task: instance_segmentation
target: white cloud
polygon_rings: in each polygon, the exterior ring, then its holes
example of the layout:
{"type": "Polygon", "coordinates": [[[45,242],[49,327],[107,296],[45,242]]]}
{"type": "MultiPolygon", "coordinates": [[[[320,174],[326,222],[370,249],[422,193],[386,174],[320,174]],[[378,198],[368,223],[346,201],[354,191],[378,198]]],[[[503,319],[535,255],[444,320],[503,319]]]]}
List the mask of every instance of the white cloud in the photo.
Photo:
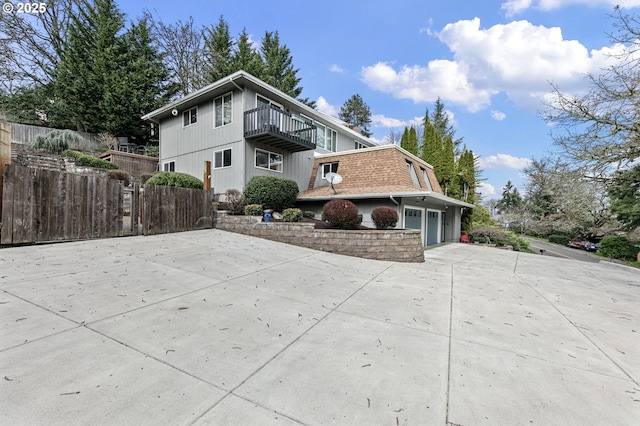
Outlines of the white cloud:
{"type": "MultiPolygon", "coordinates": [[[[577,40],[565,40],[560,27],[546,27],[532,24],[525,20],[495,25],[489,28],[481,28],[479,17],[468,20],[461,20],[447,25],[435,35],[449,48],[453,55],[452,59],[434,59],[423,65],[397,65],[383,61],[362,68],[361,75],[363,82],[373,89],[390,94],[399,99],[410,99],[417,103],[432,103],[439,97],[447,104],[452,103],[465,106],[472,113],[489,105],[492,96],[502,92],[518,106],[537,112],[551,89],[549,82],[554,82],[563,90],[577,90],[584,85],[584,74],[597,73],[607,61],[606,54],[611,48],[590,51],[577,40]]],[[[523,0],[518,4],[529,4],[523,0]]]]}
{"type": "Polygon", "coordinates": [[[497,194],[495,186],[485,182],[480,182],[478,185],[477,192],[479,192],[482,196],[495,195],[497,194]]]}
{"type": "Polygon", "coordinates": [[[502,154],[498,153],[498,154],[485,157],[479,157],[478,164],[480,168],[485,170],[494,169],[521,169],[529,165],[531,160],[527,158],[518,157],[512,156],[508,154],[502,154]]]}
{"type": "Polygon", "coordinates": [[[331,71],[329,72],[337,73],[341,74],[345,72],[345,71],[343,68],[336,64],[332,64],[329,69],[331,71]]]}
{"type": "Polygon", "coordinates": [[[423,117],[416,117],[410,120],[402,120],[385,116],[380,114],[375,114],[371,116],[371,123],[373,127],[394,128],[401,128],[422,125],[423,117]]]}
{"type": "Polygon", "coordinates": [[[325,113],[332,116],[337,117],[339,112],[339,107],[329,104],[327,100],[322,96],[320,96],[316,101],[316,106],[318,111],[325,113]]]}
{"type": "Polygon", "coordinates": [[[417,103],[431,103],[440,97],[446,101],[466,105],[469,110],[474,111],[478,110],[489,102],[491,93],[487,91],[475,89],[467,78],[468,71],[465,65],[453,61],[443,60],[433,60],[426,67],[414,66],[403,66],[398,72],[388,63],[382,62],[362,68],[362,79],[371,88],[390,94],[399,99],[410,99],[417,103]]]}
{"type": "Polygon", "coordinates": [[[491,116],[494,120],[498,121],[502,121],[506,118],[506,114],[500,111],[494,110],[491,111],[491,116]]]}
{"type": "Polygon", "coordinates": [[[618,6],[627,8],[631,8],[640,6],[640,0],[508,0],[501,5],[502,10],[505,10],[506,15],[509,16],[522,12],[530,8],[540,9],[546,11],[560,8],[574,4],[580,4],[590,6],[601,6],[606,3],[612,7],[618,6]]]}

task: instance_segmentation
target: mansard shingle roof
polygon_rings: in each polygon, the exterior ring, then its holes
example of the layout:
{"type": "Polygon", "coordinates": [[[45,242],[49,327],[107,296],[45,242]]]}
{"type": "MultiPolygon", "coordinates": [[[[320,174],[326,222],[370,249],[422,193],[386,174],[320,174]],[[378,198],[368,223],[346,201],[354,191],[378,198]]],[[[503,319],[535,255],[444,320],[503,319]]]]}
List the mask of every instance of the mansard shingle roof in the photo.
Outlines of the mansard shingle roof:
{"type": "Polygon", "coordinates": [[[384,146],[324,155],[316,157],[308,188],[299,194],[299,198],[325,197],[334,195],[333,191],[326,181],[317,182],[318,171],[322,164],[327,163],[338,162],[338,172],[343,178],[342,183],[333,186],[339,194],[344,196],[351,195],[363,195],[367,194],[394,195],[405,193],[431,192],[443,196],[443,192],[434,173],[432,166],[401,148],[395,145],[384,146]],[[414,184],[407,163],[411,163],[417,175],[419,187],[414,184]],[[429,182],[424,179],[425,173],[429,182]]]}

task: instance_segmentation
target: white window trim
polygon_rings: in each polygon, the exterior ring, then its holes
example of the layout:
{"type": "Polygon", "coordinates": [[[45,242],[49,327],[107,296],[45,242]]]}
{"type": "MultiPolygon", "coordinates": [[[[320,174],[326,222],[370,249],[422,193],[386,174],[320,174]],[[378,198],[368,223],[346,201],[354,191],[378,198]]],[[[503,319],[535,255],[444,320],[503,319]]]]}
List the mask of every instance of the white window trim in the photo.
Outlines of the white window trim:
{"type": "Polygon", "coordinates": [[[184,128],[189,127],[197,123],[199,119],[199,114],[198,107],[196,106],[183,111],[182,116],[182,127],[184,128]],[[191,113],[192,109],[196,111],[196,121],[192,122],[191,121],[191,113]],[[185,125],[184,120],[185,114],[188,114],[189,119],[189,123],[185,125]]]}
{"type": "Polygon", "coordinates": [[[228,92],[213,99],[213,128],[216,129],[224,127],[233,124],[233,114],[234,116],[233,107],[233,92],[228,92]],[[216,110],[216,102],[218,99],[222,99],[222,108],[223,106],[222,117],[224,121],[224,98],[229,95],[231,96],[230,107],[231,108],[230,121],[228,124],[223,122],[220,126],[216,126],[216,117],[217,119],[216,110]]]}
{"type": "MultiPolygon", "coordinates": [[[[339,163],[340,162],[337,161],[333,162],[321,163],[322,169],[321,173],[323,181],[324,180],[326,180],[326,175],[324,166],[327,165],[331,165],[335,164],[338,165],[339,163]]],[[[336,168],[337,170],[337,167],[336,168]]]]}
{"type": "Polygon", "coordinates": [[[226,148],[220,150],[214,151],[213,158],[213,163],[214,167],[213,168],[217,170],[220,169],[228,168],[232,167],[233,163],[233,152],[232,148],[226,148]],[[231,164],[228,166],[224,166],[224,152],[228,150],[231,152],[231,164]],[[222,161],[223,165],[219,167],[215,167],[215,157],[217,153],[222,153],[222,161]]]}
{"type": "Polygon", "coordinates": [[[255,148],[254,153],[254,167],[261,170],[267,170],[272,172],[283,173],[284,165],[284,156],[283,154],[259,148],[255,148]],[[275,170],[268,167],[261,167],[257,165],[256,164],[256,159],[258,151],[269,154],[268,155],[268,166],[272,165],[271,164],[270,159],[271,161],[271,154],[277,155],[281,156],[282,160],[280,164],[280,170],[275,170]]]}
{"type": "Polygon", "coordinates": [[[175,172],[175,160],[171,160],[173,161],[169,161],[163,162],[163,171],[170,171],[171,165],[173,162],[173,167],[175,172]],[[169,170],[165,170],[166,167],[169,170]]]}

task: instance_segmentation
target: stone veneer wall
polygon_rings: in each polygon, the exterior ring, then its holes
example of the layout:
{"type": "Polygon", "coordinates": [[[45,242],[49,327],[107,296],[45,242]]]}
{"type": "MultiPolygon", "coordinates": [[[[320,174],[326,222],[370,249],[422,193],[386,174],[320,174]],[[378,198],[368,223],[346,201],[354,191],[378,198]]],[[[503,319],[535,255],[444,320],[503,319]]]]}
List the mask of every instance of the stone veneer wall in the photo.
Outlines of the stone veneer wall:
{"type": "Polygon", "coordinates": [[[322,251],[376,260],[404,262],[424,262],[424,248],[422,244],[419,231],[415,230],[355,230],[315,229],[313,223],[303,222],[294,223],[280,222],[262,222],[251,217],[243,216],[231,216],[223,212],[218,212],[215,227],[218,229],[271,240],[322,251]]]}

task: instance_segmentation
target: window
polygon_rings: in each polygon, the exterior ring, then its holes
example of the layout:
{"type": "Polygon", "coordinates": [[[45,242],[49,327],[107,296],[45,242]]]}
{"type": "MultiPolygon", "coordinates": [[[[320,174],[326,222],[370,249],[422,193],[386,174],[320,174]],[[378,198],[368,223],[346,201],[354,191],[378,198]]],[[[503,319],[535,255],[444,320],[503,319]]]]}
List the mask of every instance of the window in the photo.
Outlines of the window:
{"type": "Polygon", "coordinates": [[[214,168],[222,168],[231,166],[231,148],[219,151],[214,153],[214,168]]]}
{"type": "Polygon", "coordinates": [[[337,132],[330,128],[328,128],[324,125],[316,122],[316,146],[331,151],[336,151],[337,132]]]}
{"type": "Polygon", "coordinates": [[[427,171],[423,168],[421,168],[422,174],[424,180],[428,190],[431,191],[433,190],[429,178],[427,171]]]}
{"type": "Polygon", "coordinates": [[[220,127],[232,123],[232,95],[233,94],[229,93],[220,97],[219,97],[214,100],[214,127],[220,127]]]}
{"type": "Polygon", "coordinates": [[[256,149],[255,153],[255,167],[279,172],[282,172],[283,166],[283,158],[282,154],[275,153],[259,149],[256,149]]]}
{"type": "Polygon", "coordinates": [[[320,123],[316,123],[316,146],[320,148],[325,148],[325,135],[326,127],[320,123]]]}
{"type": "Polygon", "coordinates": [[[170,161],[172,162],[167,162],[163,164],[163,171],[174,172],[175,172],[175,161],[170,161]]]}
{"type": "Polygon", "coordinates": [[[198,114],[197,107],[195,107],[190,109],[183,112],[183,127],[187,127],[188,126],[196,123],[197,122],[198,114]]]}
{"type": "Polygon", "coordinates": [[[410,174],[414,186],[415,186],[419,188],[421,187],[420,180],[419,182],[418,176],[414,167],[413,163],[407,160],[406,162],[407,164],[408,170],[410,174]]]}
{"type": "Polygon", "coordinates": [[[332,173],[337,173],[338,167],[339,162],[333,162],[331,163],[324,163],[320,166],[322,166],[322,179],[326,179],[326,175],[329,173],[334,172],[332,173]]]}
{"type": "Polygon", "coordinates": [[[364,149],[368,147],[363,143],[358,141],[357,141],[355,141],[355,149],[364,149]]]}
{"type": "Polygon", "coordinates": [[[330,151],[336,151],[337,133],[335,130],[328,128],[325,137],[325,149],[329,150],[330,151]]]}

